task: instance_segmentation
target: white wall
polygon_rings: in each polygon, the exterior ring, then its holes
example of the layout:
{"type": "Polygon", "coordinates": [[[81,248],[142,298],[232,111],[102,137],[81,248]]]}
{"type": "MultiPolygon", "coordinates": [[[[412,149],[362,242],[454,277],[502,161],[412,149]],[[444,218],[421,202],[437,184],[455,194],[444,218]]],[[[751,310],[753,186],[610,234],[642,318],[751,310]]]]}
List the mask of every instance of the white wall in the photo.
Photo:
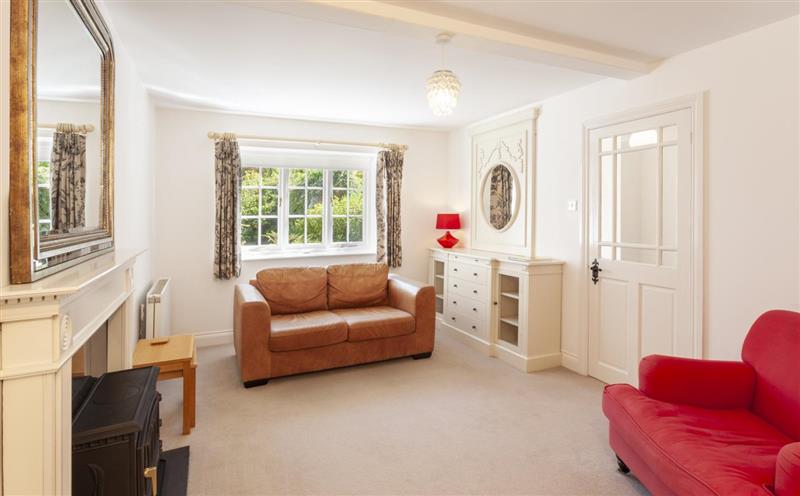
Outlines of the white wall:
{"type": "MultiPolygon", "coordinates": [[[[707,92],[706,106],[705,275],[705,357],[737,360],[744,336],[754,319],[765,310],[776,308],[800,309],[800,156],[798,152],[800,101],[798,16],[671,58],[650,74],[630,81],[605,80],[539,103],[536,236],[538,255],[565,259],[562,345],[566,364],[574,367],[585,359],[586,347],[580,321],[579,295],[584,289],[580,215],[567,210],[567,201],[581,198],[582,160],[582,126],[587,120],[703,91],[707,92]]],[[[449,173],[454,179],[448,200],[454,208],[469,209],[469,152],[467,129],[451,132],[449,173]]]]}
{"type": "MultiPolygon", "coordinates": [[[[116,63],[115,198],[115,240],[117,250],[149,249],[153,241],[153,179],[154,163],[153,159],[154,107],[124,46],[115,35],[113,24],[111,29],[114,36],[116,63]]],[[[9,283],[8,238],[8,104],[9,38],[10,15],[9,2],[0,2],[0,97],[3,103],[0,118],[0,283],[5,286],[9,283]]],[[[150,252],[148,251],[137,260],[135,275],[135,297],[138,302],[143,301],[144,295],[152,280],[150,252]]],[[[138,315],[130,315],[131,323],[138,328],[138,315]]]]}
{"type": "Polygon", "coordinates": [[[322,265],[351,262],[373,262],[374,256],[335,257],[243,262],[239,280],[220,281],[213,278],[214,205],[214,173],[213,142],[206,137],[209,131],[232,132],[241,134],[272,135],[311,139],[398,143],[410,146],[405,155],[402,195],[402,219],[403,265],[396,273],[419,280],[427,279],[427,249],[440,234],[434,230],[435,215],[447,205],[447,133],[430,131],[305,121],[167,108],[158,108],[156,112],[157,130],[156,211],[156,244],[154,248],[154,267],[156,276],[172,277],[173,333],[197,333],[230,330],[232,326],[232,308],[233,286],[238,282],[248,282],[261,268],[294,265],[322,265]]]}

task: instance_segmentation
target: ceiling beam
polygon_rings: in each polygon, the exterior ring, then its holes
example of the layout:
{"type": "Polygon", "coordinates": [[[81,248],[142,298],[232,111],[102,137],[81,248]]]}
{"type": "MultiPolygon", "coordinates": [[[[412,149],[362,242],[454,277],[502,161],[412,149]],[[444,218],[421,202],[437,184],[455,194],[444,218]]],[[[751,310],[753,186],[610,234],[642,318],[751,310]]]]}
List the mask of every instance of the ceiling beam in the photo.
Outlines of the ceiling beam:
{"type": "Polygon", "coordinates": [[[501,28],[439,12],[434,12],[397,4],[374,0],[310,0],[311,3],[332,7],[359,14],[455,34],[494,44],[505,45],[528,52],[535,61],[615,78],[630,79],[649,73],[659,64],[648,62],[612,53],[607,50],[594,49],[501,28]]]}

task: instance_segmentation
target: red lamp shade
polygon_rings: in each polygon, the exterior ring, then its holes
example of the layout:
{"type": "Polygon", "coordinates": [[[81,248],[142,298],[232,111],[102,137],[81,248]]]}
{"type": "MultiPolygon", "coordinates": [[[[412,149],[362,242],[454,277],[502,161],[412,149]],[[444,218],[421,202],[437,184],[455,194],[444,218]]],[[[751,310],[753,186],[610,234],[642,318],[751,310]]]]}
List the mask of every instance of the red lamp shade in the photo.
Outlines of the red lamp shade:
{"type": "Polygon", "coordinates": [[[449,229],[460,229],[461,227],[459,214],[455,213],[440,213],[442,214],[437,214],[436,229],[441,229],[448,230],[445,234],[437,240],[442,247],[447,248],[451,248],[457,244],[460,241],[449,232],[449,229]]]}
{"type": "Polygon", "coordinates": [[[459,214],[455,213],[441,213],[437,214],[436,229],[460,229],[461,227],[459,214]]]}

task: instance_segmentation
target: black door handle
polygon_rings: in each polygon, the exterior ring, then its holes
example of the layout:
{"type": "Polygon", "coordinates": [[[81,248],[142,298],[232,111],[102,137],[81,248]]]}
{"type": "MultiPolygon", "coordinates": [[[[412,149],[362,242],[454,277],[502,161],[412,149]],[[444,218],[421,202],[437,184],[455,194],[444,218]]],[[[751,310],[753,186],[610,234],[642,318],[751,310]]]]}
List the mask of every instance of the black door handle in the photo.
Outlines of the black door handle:
{"type": "Polygon", "coordinates": [[[592,282],[596,285],[599,280],[599,272],[602,272],[602,270],[599,266],[598,260],[595,258],[591,265],[588,267],[591,269],[592,273],[592,282]]]}

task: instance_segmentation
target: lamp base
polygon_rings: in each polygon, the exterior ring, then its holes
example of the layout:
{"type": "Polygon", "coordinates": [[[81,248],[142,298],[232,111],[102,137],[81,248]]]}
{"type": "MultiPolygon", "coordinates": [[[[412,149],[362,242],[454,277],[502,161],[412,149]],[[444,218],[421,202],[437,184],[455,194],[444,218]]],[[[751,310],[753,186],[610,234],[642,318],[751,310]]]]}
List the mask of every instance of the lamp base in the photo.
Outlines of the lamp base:
{"type": "Polygon", "coordinates": [[[453,236],[448,230],[443,236],[437,239],[438,243],[444,248],[448,249],[453,247],[460,241],[453,236]]]}

